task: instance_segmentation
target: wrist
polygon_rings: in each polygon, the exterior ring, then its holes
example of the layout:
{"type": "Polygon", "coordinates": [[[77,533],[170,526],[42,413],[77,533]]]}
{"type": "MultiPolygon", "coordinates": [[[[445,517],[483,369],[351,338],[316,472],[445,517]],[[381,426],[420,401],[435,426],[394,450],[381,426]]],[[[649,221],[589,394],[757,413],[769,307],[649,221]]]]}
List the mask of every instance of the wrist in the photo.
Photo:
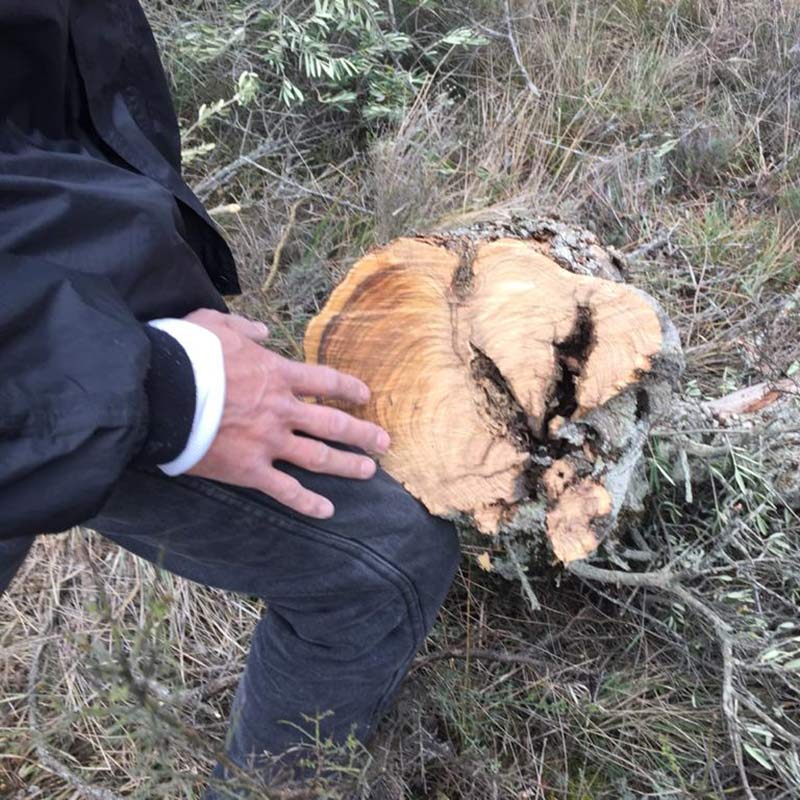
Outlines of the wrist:
{"type": "Polygon", "coordinates": [[[182,351],[192,373],[192,381],[187,390],[191,397],[192,414],[187,433],[185,419],[171,419],[170,411],[163,406],[155,411],[166,416],[167,424],[174,422],[183,427],[185,439],[182,448],[171,453],[169,458],[153,461],[166,474],[173,476],[187,472],[206,455],[218,432],[225,403],[225,370],[222,346],[218,337],[205,327],[184,320],[167,318],[152,321],[147,325],[158,335],[170,337],[182,351]]]}
{"type": "Polygon", "coordinates": [[[143,325],[144,331],[150,343],[150,362],[144,386],[147,403],[147,430],[145,440],[133,462],[137,466],[153,466],[172,461],[184,450],[191,433],[196,407],[196,393],[194,373],[191,361],[185,350],[175,338],[154,327],[143,325]]]}

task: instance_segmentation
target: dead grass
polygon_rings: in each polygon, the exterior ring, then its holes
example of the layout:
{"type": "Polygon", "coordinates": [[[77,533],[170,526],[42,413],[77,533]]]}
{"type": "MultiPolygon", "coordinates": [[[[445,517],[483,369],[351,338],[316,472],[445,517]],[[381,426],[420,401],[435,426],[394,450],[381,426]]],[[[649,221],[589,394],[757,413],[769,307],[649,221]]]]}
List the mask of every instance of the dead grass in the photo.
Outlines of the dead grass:
{"type": "MultiPolygon", "coordinates": [[[[435,71],[399,125],[373,129],[313,105],[291,114],[270,104],[233,112],[201,132],[216,147],[188,165],[195,184],[213,177],[207,200],[236,246],[246,291],[236,307],[271,322],[276,345],[295,355],[306,322],[356,255],[393,235],[511,214],[557,213],[589,228],[630,255],[630,278],[659,298],[679,325],[687,355],[686,394],[711,395],[800,370],[800,267],[800,7],[795,0],[605,0],[591,4],[575,0],[490,1],[448,7],[394,2],[397,20],[408,29],[468,21],[491,41],[472,59],[435,71]],[[261,289],[281,240],[285,243],[268,293],[261,289]],[[300,200],[288,234],[289,209],[300,200]]],[[[387,800],[515,800],[747,797],[720,707],[721,661],[713,629],[683,604],[653,591],[591,585],[554,571],[532,576],[543,611],[532,616],[515,585],[477,571],[467,559],[432,637],[369,753],[310,746],[317,762],[357,774],[355,796],[387,800]]],[[[9,595],[0,600],[0,796],[65,800],[82,794],[42,756],[51,755],[85,786],[106,787],[110,797],[196,798],[224,734],[226,705],[260,606],[251,600],[205,589],[163,573],[90,535],[76,532],[41,539],[9,595]]],[[[800,795],[800,526],[797,510],[766,466],[771,448],[764,436],[732,441],[724,456],[694,466],[697,490],[690,499],[662,456],[667,440],[654,437],[649,465],[653,496],[639,531],[662,564],[704,568],[691,589],[731,625],[737,644],[737,724],[751,796],[773,800],[800,795]]],[[[184,7],[150,0],[147,5],[176,81],[180,115],[187,125],[200,103],[227,96],[240,69],[265,69],[234,34],[239,23],[226,4],[210,0],[184,7]],[[181,37],[188,19],[213,23],[232,44],[202,68],[181,37]]],[[[308,797],[337,797],[340,791],[321,778],[308,797]]]]}

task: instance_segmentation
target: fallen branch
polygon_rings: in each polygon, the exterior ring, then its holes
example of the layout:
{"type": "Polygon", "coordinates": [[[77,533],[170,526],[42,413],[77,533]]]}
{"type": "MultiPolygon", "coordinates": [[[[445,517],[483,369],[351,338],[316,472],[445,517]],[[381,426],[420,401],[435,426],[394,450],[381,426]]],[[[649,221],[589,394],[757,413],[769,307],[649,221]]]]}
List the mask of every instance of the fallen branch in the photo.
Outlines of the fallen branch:
{"type": "Polygon", "coordinates": [[[263,295],[267,295],[277,274],[279,267],[283,251],[289,239],[295,223],[297,211],[300,205],[304,202],[303,197],[293,203],[290,208],[287,221],[273,255],[271,265],[268,273],[260,288],[263,295]]]}
{"type": "Polygon", "coordinates": [[[776,402],[782,396],[788,394],[800,394],[800,387],[795,379],[788,378],[773,382],[765,382],[744,388],[720,398],[704,402],[702,406],[720,420],[725,420],[734,415],[755,413],[776,402]]]}
{"type": "Polygon", "coordinates": [[[737,694],[733,685],[734,657],[733,653],[734,639],[731,626],[712,609],[689,591],[672,571],[665,569],[642,573],[632,573],[595,567],[584,562],[574,562],[565,566],[569,572],[587,581],[626,586],[636,588],[651,588],[668,592],[692,609],[712,626],[719,644],[723,666],[722,689],[722,708],[742,786],[748,800],[756,800],[749,783],[745,767],[741,737],[738,729],[737,694]]]}
{"type": "Polygon", "coordinates": [[[471,660],[485,660],[508,664],[523,665],[546,670],[556,669],[561,672],[570,672],[584,675],[588,672],[584,665],[556,665],[551,661],[524,653],[509,653],[500,651],[476,649],[449,648],[416,658],[412,665],[412,672],[430,663],[451,658],[471,660]]]}

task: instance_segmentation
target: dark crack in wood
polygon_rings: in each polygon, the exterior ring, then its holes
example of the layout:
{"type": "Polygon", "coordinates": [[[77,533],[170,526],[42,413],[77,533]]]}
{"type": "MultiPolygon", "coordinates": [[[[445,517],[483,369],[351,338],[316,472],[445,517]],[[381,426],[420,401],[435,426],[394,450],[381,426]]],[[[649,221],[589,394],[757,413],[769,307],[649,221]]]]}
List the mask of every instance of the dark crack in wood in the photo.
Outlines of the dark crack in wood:
{"type": "Polygon", "coordinates": [[[495,432],[511,439],[519,451],[530,453],[535,444],[533,433],[528,424],[528,417],[507,381],[493,360],[474,343],[470,342],[471,353],[470,370],[472,380],[480,389],[484,397],[483,408],[490,419],[495,432]]]}
{"type": "Polygon", "coordinates": [[[583,375],[586,363],[595,343],[592,311],[588,306],[578,305],[575,325],[571,333],[564,341],[554,343],[557,354],[557,367],[559,375],[546,420],[547,424],[555,415],[569,419],[577,409],[577,382],[583,375]]]}
{"type": "Polygon", "coordinates": [[[459,257],[459,263],[453,274],[451,285],[451,289],[456,298],[460,301],[464,301],[471,294],[473,286],[474,276],[473,266],[475,257],[475,249],[471,242],[463,241],[457,249],[459,257]]]}

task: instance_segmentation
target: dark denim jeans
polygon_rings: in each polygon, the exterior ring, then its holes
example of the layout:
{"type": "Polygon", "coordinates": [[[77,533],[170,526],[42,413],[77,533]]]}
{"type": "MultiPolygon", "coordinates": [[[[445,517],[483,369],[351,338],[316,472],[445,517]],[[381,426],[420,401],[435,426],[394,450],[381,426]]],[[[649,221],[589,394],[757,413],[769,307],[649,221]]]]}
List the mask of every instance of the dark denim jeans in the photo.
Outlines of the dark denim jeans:
{"type": "Polygon", "coordinates": [[[435,619],[455,573],[459,552],[454,525],[432,516],[396,482],[380,469],[373,480],[362,482],[309,473],[286,465],[279,465],[310,488],[331,498],[337,509],[332,520],[318,521],[297,514],[258,492],[186,476],[171,480],[156,472],[130,471],[119,484],[101,514],[86,524],[127,549],[195,582],[265,598],[269,608],[255,629],[246,666],[233,703],[226,754],[233,763],[252,769],[254,756],[283,753],[304,738],[294,725],[310,728],[304,717],[331,712],[321,720],[321,735],[342,743],[351,731],[364,741],[380,718],[435,619]]]}

